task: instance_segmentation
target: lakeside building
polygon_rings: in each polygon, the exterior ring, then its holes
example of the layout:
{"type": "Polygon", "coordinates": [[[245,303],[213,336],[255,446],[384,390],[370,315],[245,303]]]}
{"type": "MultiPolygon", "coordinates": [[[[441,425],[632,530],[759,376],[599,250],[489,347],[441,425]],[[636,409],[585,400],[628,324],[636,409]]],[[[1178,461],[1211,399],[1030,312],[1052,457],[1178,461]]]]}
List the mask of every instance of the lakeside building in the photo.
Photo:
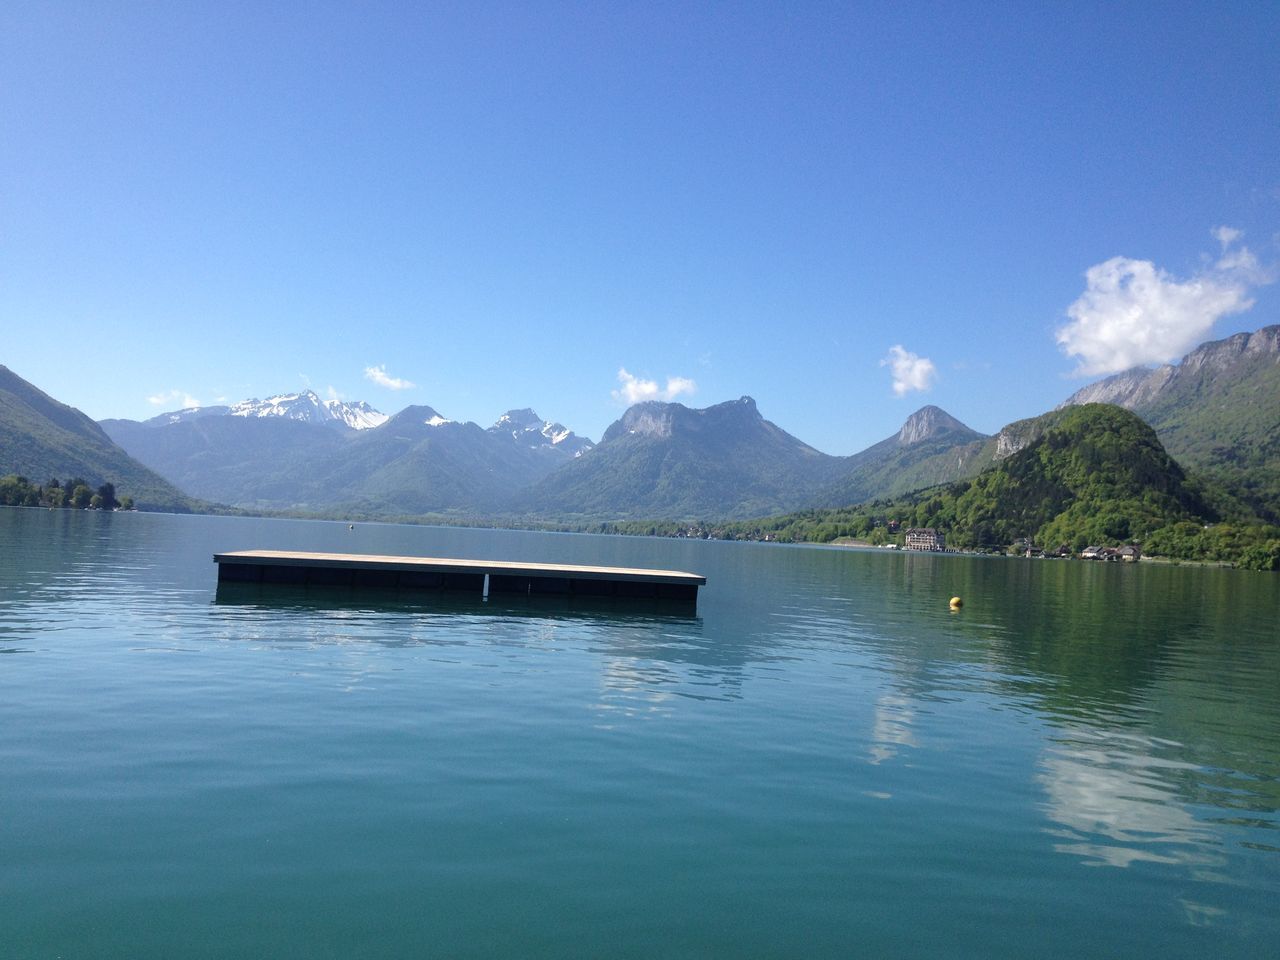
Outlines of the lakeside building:
{"type": "Polygon", "coordinates": [[[905,538],[905,548],[910,550],[941,552],[945,550],[945,535],[935,528],[911,528],[906,531],[905,538]]]}
{"type": "Polygon", "coordinates": [[[1112,547],[1088,546],[1080,555],[1081,559],[1093,559],[1103,561],[1110,561],[1137,562],[1141,557],[1141,547],[1135,543],[1118,548],[1112,547]]]}

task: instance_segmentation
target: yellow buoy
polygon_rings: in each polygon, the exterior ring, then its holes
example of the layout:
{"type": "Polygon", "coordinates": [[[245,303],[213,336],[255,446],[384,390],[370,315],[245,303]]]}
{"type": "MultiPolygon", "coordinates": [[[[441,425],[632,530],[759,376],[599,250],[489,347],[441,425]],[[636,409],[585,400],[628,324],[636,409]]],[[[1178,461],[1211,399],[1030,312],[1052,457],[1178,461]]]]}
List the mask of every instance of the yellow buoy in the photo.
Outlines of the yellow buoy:
{"type": "Polygon", "coordinates": [[[961,608],[963,605],[963,600],[957,596],[953,596],[950,601],[949,605],[952,610],[961,608]]]}

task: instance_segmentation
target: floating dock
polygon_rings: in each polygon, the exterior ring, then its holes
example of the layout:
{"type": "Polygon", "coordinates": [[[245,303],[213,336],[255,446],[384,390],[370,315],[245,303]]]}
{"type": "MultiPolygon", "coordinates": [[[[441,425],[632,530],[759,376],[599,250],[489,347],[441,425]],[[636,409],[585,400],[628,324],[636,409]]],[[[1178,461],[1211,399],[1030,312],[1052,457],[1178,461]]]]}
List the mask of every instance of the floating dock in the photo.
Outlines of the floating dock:
{"type": "Polygon", "coordinates": [[[251,550],[214,554],[219,583],[242,583],[406,590],[440,590],[473,592],[481,595],[502,594],[604,597],[696,603],[699,587],[706,584],[706,578],[697,574],[671,570],[378,555],[251,550]]]}

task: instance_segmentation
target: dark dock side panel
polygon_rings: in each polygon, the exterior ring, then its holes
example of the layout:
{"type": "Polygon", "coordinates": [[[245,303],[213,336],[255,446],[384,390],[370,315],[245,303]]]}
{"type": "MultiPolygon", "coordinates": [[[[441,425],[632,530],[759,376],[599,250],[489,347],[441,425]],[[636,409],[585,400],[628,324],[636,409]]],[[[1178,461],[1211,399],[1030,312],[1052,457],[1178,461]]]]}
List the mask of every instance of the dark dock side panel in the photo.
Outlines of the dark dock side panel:
{"type": "Polygon", "coordinates": [[[706,584],[706,577],[682,571],[457,559],[253,550],[214,554],[219,582],[424,591],[455,591],[486,595],[501,594],[599,597],[696,603],[699,587],[706,584]]]}

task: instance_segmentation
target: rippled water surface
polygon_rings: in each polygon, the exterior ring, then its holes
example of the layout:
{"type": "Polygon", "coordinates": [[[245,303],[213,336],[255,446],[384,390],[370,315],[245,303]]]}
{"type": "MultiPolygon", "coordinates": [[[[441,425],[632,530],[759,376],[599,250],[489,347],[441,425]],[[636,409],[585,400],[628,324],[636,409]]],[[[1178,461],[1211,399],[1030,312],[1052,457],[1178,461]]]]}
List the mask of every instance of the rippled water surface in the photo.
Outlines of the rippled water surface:
{"type": "Polygon", "coordinates": [[[904,555],[881,552],[470,530],[0,508],[0,956],[7,958],[328,957],[850,957],[1273,957],[1280,930],[1280,577],[1223,570],[904,555]],[[400,598],[328,592],[217,592],[213,552],[253,547],[655,566],[707,575],[696,614],[459,597],[400,598]]]}

